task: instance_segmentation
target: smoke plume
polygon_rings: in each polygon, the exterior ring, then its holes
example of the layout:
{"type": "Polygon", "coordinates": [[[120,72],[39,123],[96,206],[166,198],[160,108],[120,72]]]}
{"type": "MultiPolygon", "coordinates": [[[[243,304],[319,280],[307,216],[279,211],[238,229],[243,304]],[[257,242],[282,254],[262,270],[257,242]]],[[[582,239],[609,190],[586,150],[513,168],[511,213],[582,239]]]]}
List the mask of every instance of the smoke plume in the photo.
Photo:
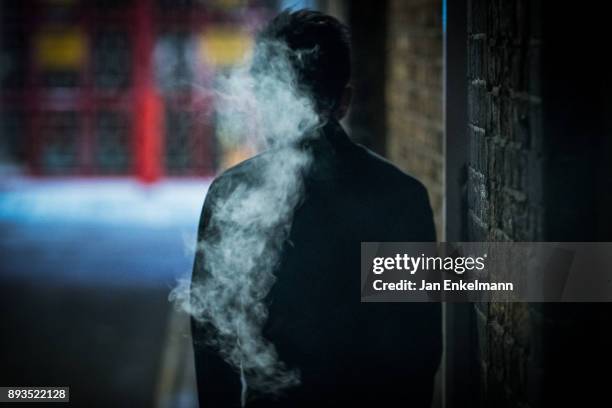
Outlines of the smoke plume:
{"type": "Polygon", "coordinates": [[[200,322],[213,327],[214,336],[205,340],[242,376],[242,404],[246,404],[247,392],[276,393],[299,383],[299,372],[288,368],[282,361],[273,344],[263,337],[262,330],[269,313],[264,302],[276,279],[275,274],[283,246],[289,235],[293,213],[303,194],[303,174],[309,169],[312,159],[308,151],[299,145],[305,137],[315,137],[322,124],[311,97],[297,82],[293,64],[302,60],[303,54],[317,51],[291,51],[284,43],[262,40],[255,47],[251,60],[259,69],[246,65],[233,70],[219,80],[216,86],[217,129],[225,137],[236,137],[257,151],[268,150],[259,158],[256,178],[257,182],[240,184],[222,192],[220,201],[212,203],[212,216],[206,229],[215,233],[207,234],[196,249],[204,254],[204,279],[191,285],[187,280],[171,292],[171,299],[200,322]]]}

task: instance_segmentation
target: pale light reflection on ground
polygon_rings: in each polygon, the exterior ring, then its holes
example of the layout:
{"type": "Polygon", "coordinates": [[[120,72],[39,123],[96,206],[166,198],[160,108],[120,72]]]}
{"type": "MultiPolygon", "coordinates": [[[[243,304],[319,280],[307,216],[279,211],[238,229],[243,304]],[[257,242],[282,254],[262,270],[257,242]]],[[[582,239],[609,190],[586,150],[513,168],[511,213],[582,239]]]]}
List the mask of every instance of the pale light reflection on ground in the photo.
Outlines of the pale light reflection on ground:
{"type": "Polygon", "coordinates": [[[194,404],[195,393],[185,392],[185,384],[172,384],[184,369],[179,366],[190,363],[187,348],[189,332],[184,319],[174,316],[167,295],[179,277],[189,276],[193,258],[192,252],[201,206],[210,180],[199,179],[165,181],[147,186],[130,179],[32,179],[8,179],[0,182],[0,282],[2,289],[0,309],[4,311],[3,336],[0,359],[12,369],[6,378],[21,385],[70,385],[73,401],[93,400],[92,406],[110,406],[119,403],[134,406],[150,406],[161,400],[187,407],[194,404]]]}

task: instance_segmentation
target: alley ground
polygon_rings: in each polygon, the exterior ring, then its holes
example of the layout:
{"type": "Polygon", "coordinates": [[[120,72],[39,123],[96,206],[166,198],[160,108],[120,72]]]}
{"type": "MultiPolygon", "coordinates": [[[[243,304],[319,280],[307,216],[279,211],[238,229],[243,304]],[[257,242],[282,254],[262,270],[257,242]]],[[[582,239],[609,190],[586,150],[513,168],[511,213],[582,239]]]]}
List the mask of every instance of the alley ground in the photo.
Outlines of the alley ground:
{"type": "Polygon", "coordinates": [[[0,302],[2,335],[0,383],[6,386],[71,386],[71,399],[92,406],[163,406],[164,401],[183,406],[193,406],[195,396],[184,377],[185,356],[179,357],[188,341],[189,332],[184,318],[176,318],[167,296],[179,278],[189,276],[192,260],[192,251],[200,208],[208,183],[202,180],[167,181],[148,187],[133,180],[68,179],[40,181],[29,179],[11,179],[0,182],[0,302]],[[176,382],[187,383],[182,388],[176,382]]]}

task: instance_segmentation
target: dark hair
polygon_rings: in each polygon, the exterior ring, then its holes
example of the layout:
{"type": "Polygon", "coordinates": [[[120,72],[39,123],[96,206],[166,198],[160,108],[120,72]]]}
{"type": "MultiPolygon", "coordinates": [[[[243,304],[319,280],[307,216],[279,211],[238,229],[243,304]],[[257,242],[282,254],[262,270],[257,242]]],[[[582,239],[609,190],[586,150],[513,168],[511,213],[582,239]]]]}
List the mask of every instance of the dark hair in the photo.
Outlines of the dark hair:
{"type": "Polygon", "coordinates": [[[269,22],[258,35],[257,42],[266,41],[277,41],[285,43],[290,51],[290,60],[295,72],[299,86],[303,87],[312,94],[319,109],[333,109],[339,101],[351,75],[350,46],[350,35],[348,27],[335,18],[317,11],[304,9],[292,12],[287,10],[282,12],[269,22]]]}

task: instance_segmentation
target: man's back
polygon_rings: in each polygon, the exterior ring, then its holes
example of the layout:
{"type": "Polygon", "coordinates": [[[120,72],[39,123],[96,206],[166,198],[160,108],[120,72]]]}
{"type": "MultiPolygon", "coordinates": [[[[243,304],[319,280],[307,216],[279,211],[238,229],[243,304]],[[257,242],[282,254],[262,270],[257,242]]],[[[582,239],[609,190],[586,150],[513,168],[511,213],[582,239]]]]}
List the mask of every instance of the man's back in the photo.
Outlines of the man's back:
{"type": "MultiPolygon", "coordinates": [[[[354,402],[371,402],[390,406],[409,400],[411,406],[428,406],[435,372],[441,355],[441,321],[439,304],[392,304],[360,302],[360,243],[368,241],[435,241],[435,230],[426,191],[420,183],[366,149],[351,142],[337,123],[326,125],[323,137],[306,147],[312,156],[312,165],[305,175],[302,197],[294,212],[289,237],[284,244],[275,274],[277,279],[266,299],[269,315],[263,335],[274,344],[281,360],[290,368],[299,369],[301,384],[274,398],[266,396],[253,400],[248,406],[277,406],[290,407],[332,403],[339,407],[354,402]]],[[[194,322],[194,339],[200,400],[201,406],[240,406],[240,377],[213,352],[201,344],[207,332],[194,322]]],[[[221,175],[211,188],[203,213],[199,234],[203,236],[213,203],[220,202],[238,186],[257,183],[262,163],[280,153],[272,151],[247,161],[221,175]]],[[[200,278],[202,266],[196,258],[194,280],[200,278]]]]}

